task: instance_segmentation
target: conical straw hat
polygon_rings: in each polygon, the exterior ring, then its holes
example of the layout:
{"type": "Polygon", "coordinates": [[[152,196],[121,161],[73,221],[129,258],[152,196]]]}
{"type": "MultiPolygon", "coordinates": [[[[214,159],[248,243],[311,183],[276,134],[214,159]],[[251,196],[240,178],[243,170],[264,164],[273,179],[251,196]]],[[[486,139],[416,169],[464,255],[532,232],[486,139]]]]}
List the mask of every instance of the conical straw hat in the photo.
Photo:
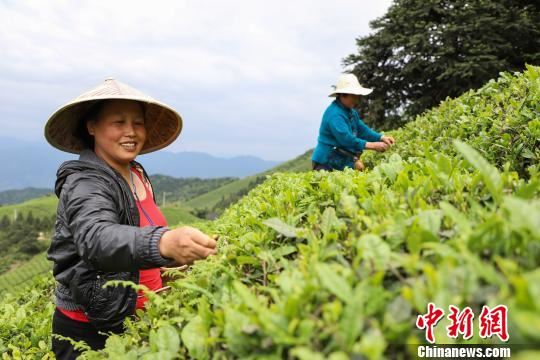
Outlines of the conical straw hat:
{"type": "Polygon", "coordinates": [[[141,101],[145,110],[145,123],[147,138],[140,154],[152,152],[166,147],[178,137],[182,129],[182,118],[177,112],[167,105],[113,78],[108,78],[101,84],[77,97],[63,106],[53,113],[46,123],[44,132],[47,140],[54,147],[70,153],[79,153],[87,146],[77,133],[78,128],[83,117],[88,109],[99,100],[110,99],[123,99],[141,101]]]}

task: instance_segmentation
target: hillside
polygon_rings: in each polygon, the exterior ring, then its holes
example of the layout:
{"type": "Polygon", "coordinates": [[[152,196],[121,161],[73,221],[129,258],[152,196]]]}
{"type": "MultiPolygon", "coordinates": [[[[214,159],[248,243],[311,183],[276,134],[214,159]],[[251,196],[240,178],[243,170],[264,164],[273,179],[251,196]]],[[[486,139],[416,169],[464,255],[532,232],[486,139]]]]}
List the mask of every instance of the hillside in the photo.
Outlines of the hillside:
{"type": "Polygon", "coordinates": [[[38,188],[28,187],[23,189],[10,190],[0,191],[0,206],[4,205],[20,203],[31,199],[43,196],[47,194],[52,193],[52,189],[42,188],[38,188]]]}
{"type": "Polygon", "coordinates": [[[163,200],[165,200],[165,204],[177,203],[181,203],[225,185],[236,180],[237,178],[230,177],[214,178],[207,179],[194,177],[195,178],[177,178],[160,174],[155,174],[150,176],[155,193],[156,201],[159,206],[163,206],[163,200]]]}
{"type": "Polygon", "coordinates": [[[236,180],[199,196],[193,198],[183,204],[193,212],[202,214],[198,217],[213,217],[238,200],[253,188],[264,181],[268,175],[278,172],[301,172],[311,170],[311,160],[310,160],[312,149],[293,159],[283,163],[261,173],[236,180]]]}
{"type": "MultiPolygon", "coordinates": [[[[207,232],[220,234],[218,255],[197,263],[173,282],[170,293],[152,294],[147,311],[139,313],[140,321],[127,320],[127,334],[111,336],[103,352],[86,351],[85,359],[117,358],[134,359],[141,357],[165,359],[187,358],[302,359],[347,359],[354,357],[371,359],[416,357],[414,344],[425,343],[424,332],[414,327],[418,314],[424,314],[430,301],[447,312],[449,306],[468,307],[478,316],[484,304],[492,308],[501,303],[508,307],[509,344],[540,345],[540,163],[540,67],[530,67],[522,74],[505,74],[478,90],[447,101],[394,133],[400,145],[388,153],[365,156],[371,171],[276,173],[231,207],[217,221],[200,224],[207,232]]],[[[0,304],[0,351],[12,356],[23,354],[40,358],[49,352],[52,278],[37,277],[25,296],[7,295],[0,304]]],[[[447,318],[435,327],[436,343],[464,343],[461,334],[455,340],[446,336],[447,318]]],[[[532,359],[540,357],[538,350],[520,351],[512,351],[512,359],[532,359]]],[[[498,337],[480,338],[477,327],[469,343],[500,343],[498,337]]]]}
{"type": "Polygon", "coordinates": [[[199,221],[203,221],[203,220],[191,214],[188,210],[177,204],[171,204],[164,206],[160,206],[160,209],[167,220],[167,223],[173,225],[182,223],[183,224],[187,224],[199,221]]]}
{"type": "Polygon", "coordinates": [[[52,263],[46,259],[45,251],[42,253],[38,254],[14,269],[6,273],[0,275],[0,298],[8,292],[12,293],[16,293],[20,291],[25,291],[24,286],[30,282],[37,275],[47,272],[52,269],[52,263]]]}
{"type": "MultiPolygon", "coordinates": [[[[20,266],[37,254],[42,252],[48,248],[50,238],[55,219],[57,201],[55,195],[50,194],[18,204],[0,206],[0,249],[2,250],[0,254],[0,275],[13,270],[20,266]]],[[[33,272],[31,275],[38,274],[33,272]]],[[[3,288],[0,284],[0,290],[3,288]]]]}
{"type": "Polygon", "coordinates": [[[16,216],[26,215],[31,211],[35,217],[51,217],[56,215],[57,199],[55,195],[51,193],[49,194],[25,201],[21,203],[8,205],[0,206],[0,218],[7,216],[12,219],[16,216]]]}
{"type": "Polygon", "coordinates": [[[28,216],[19,215],[16,221],[11,220],[5,216],[0,219],[0,249],[3,249],[0,253],[0,274],[7,272],[23,264],[33,256],[43,252],[49,247],[51,234],[55,219],[52,217],[44,217],[42,218],[34,217],[32,212],[28,212],[28,216]]]}
{"type": "MultiPolygon", "coordinates": [[[[50,243],[49,238],[52,234],[53,218],[49,227],[52,229],[42,235],[48,238],[41,241],[29,243],[29,240],[35,240],[31,237],[36,230],[30,231],[27,229],[18,233],[11,231],[6,240],[4,237],[4,231],[0,225],[0,244],[3,251],[0,255],[0,293],[17,290],[22,285],[26,283],[35,276],[46,272],[52,268],[52,263],[46,260],[46,250],[50,243]]],[[[185,209],[175,204],[159,207],[169,224],[188,224],[202,221],[185,209]]]]}
{"type": "MultiPolygon", "coordinates": [[[[163,194],[166,191],[167,201],[168,205],[162,208],[166,214],[169,223],[176,224],[182,216],[187,220],[193,220],[194,216],[190,214],[185,208],[176,203],[179,199],[183,202],[189,200],[194,197],[220,187],[224,184],[234,182],[235,178],[220,178],[212,179],[190,178],[176,178],[159,174],[157,175],[150,175],[156,196],[158,205],[162,206],[163,194]],[[179,209],[179,213],[175,215],[175,209],[179,209]]],[[[8,205],[0,206],[0,219],[5,215],[12,219],[16,216],[25,216],[31,211],[35,217],[55,217],[57,208],[58,198],[52,193],[25,201],[21,203],[8,205]]]]}

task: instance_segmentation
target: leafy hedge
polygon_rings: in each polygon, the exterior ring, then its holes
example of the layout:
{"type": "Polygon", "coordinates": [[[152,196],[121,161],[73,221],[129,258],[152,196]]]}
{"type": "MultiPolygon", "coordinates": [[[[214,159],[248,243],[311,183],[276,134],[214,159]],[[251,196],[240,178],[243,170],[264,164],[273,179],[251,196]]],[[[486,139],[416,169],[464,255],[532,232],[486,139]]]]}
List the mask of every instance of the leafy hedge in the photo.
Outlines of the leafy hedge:
{"type": "MultiPolygon", "coordinates": [[[[392,153],[399,153],[405,160],[414,157],[426,157],[428,153],[437,152],[452,156],[457,153],[452,143],[452,139],[463,139],[491,163],[500,168],[505,162],[509,162],[510,170],[516,170],[521,178],[529,178],[527,168],[532,165],[537,165],[540,158],[540,96],[538,67],[529,67],[522,75],[516,76],[509,73],[502,73],[499,79],[490,81],[483,87],[477,90],[471,90],[456,99],[444,101],[439,106],[419,117],[402,128],[392,132],[399,140],[392,153]]],[[[373,166],[381,161],[380,155],[370,152],[365,157],[366,163],[373,166]]],[[[386,153],[386,159],[391,154],[386,153]]]]}
{"type": "MultiPolygon", "coordinates": [[[[522,74],[506,74],[477,91],[471,91],[454,100],[448,100],[394,134],[400,144],[388,154],[365,156],[372,171],[316,172],[274,174],[215,221],[201,225],[207,231],[221,235],[219,255],[197,263],[172,284],[174,290],[164,295],[150,294],[152,300],[138,321],[127,320],[128,330],[124,336],[111,336],[103,352],[86,351],[85,358],[143,358],[152,359],[185,358],[346,359],[356,354],[372,359],[414,356],[414,349],[404,344],[424,343],[423,333],[415,328],[416,315],[425,313],[428,301],[447,310],[448,305],[469,306],[479,315],[482,305],[508,305],[510,343],[540,344],[540,175],[539,170],[540,106],[540,67],[530,67],[522,74]]],[[[6,340],[0,343],[0,352],[47,355],[40,341],[49,342],[47,318],[51,315],[49,280],[42,282],[29,299],[8,297],[0,306],[0,335],[6,340]],[[25,310],[37,307],[35,316],[13,320],[13,303],[25,310]]],[[[446,337],[444,320],[434,333],[439,342],[463,342],[446,337]]],[[[496,342],[492,339],[480,339],[477,330],[469,343],[496,342]]]]}
{"type": "Polygon", "coordinates": [[[9,293],[2,298],[0,304],[0,353],[3,359],[55,359],[54,354],[50,351],[51,329],[51,320],[54,309],[53,294],[54,282],[51,271],[48,276],[37,276],[25,290],[20,292],[15,296],[9,293]]]}

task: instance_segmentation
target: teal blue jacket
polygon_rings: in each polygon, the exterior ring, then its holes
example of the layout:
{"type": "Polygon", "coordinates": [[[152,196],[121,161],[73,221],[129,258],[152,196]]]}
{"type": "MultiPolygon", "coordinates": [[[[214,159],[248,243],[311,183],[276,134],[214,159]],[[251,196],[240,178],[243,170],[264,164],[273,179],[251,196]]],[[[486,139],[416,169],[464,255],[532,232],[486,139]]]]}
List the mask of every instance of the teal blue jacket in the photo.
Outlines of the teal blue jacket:
{"type": "Polygon", "coordinates": [[[376,142],[380,140],[383,135],[368,127],[362,120],[356,110],[347,108],[336,98],[328,107],[323,115],[319,131],[318,142],[312,156],[313,161],[329,166],[336,170],[342,170],[346,167],[354,167],[354,162],[352,158],[347,156],[342,155],[333,150],[334,145],[350,152],[358,154],[362,153],[367,142],[376,142]]]}

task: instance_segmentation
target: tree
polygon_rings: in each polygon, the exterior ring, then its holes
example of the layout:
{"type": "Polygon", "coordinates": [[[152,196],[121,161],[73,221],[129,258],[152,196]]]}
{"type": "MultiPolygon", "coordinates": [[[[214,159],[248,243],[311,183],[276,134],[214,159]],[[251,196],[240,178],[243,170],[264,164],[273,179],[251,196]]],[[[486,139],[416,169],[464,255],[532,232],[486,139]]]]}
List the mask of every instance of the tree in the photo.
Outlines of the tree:
{"type": "Polygon", "coordinates": [[[32,226],[34,223],[34,219],[35,221],[33,214],[31,210],[30,210],[27,215],[26,220],[25,220],[28,225],[32,226]]]}
{"type": "Polygon", "coordinates": [[[526,64],[540,64],[540,2],[533,0],[396,0],[385,15],[371,22],[370,26],[375,31],[370,35],[357,39],[358,53],[349,55],[343,61],[365,86],[374,88],[373,94],[362,98],[359,109],[369,123],[383,129],[391,129],[399,126],[448,97],[455,97],[470,89],[479,87],[502,71],[521,71],[526,64]]]}
{"type": "Polygon", "coordinates": [[[45,228],[43,224],[42,219],[38,217],[35,217],[33,223],[34,229],[38,229],[39,230],[45,228]]]}
{"type": "Polygon", "coordinates": [[[34,230],[30,230],[23,233],[17,238],[17,240],[19,247],[19,251],[26,254],[31,255],[37,254],[42,251],[46,248],[45,244],[41,243],[37,240],[38,232],[34,230]]]}
{"type": "Polygon", "coordinates": [[[0,222],[0,229],[6,229],[10,224],[11,223],[7,215],[5,213],[0,222]]]}

